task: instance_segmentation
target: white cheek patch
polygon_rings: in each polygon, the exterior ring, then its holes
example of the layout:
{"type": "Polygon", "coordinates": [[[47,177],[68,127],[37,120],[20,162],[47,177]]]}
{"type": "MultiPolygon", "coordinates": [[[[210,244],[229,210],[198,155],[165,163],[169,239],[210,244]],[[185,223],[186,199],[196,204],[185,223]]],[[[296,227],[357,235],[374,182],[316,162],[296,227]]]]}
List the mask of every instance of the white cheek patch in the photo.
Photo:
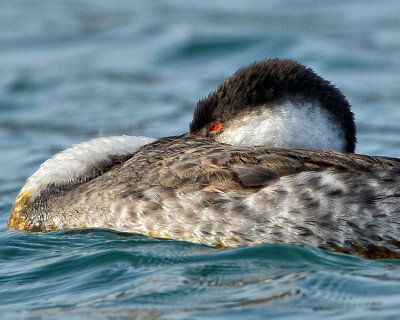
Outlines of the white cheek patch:
{"type": "Polygon", "coordinates": [[[155,141],[155,139],[147,137],[119,136],[105,137],[95,139],[77,144],[55,155],[51,158],[45,161],[35,173],[27,179],[27,181],[21,192],[29,191],[31,195],[31,201],[35,199],[48,184],[63,185],[72,184],[85,174],[91,166],[111,156],[121,156],[131,154],[135,152],[144,145],[155,141]]]}
{"type": "Polygon", "coordinates": [[[240,119],[233,121],[231,125],[224,130],[216,139],[220,142],[234,145],[245,146],[276,146],[292,148],[306,148],[335,151],[343,152],[345,148],[345,139],[343,130],[339,124],[334,123],[329,112],[318,106],[319,104],[286,102],[278,107],[270,109],[266,107],[260,112],[253,112],[245,115],[240,119]]]}

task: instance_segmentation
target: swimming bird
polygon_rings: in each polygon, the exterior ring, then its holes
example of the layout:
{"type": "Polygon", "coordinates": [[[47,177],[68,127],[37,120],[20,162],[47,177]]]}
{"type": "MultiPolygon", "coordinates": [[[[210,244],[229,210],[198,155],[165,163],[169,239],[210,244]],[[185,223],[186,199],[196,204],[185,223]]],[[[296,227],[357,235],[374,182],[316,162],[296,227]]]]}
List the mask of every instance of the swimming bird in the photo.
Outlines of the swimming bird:
{"type": "Polygon", "coordinates": [[[129,136],[101,138],[75,145],[47,160],[27,181],[14,203],[8,223],[8,229],[34,231],[44,231],[80,228],[106,228],[156,237],[183,240],[219,247],[234,247],[265,243],[279,243],[303,245],[373,258],[400,258],[400,159],[355,154],[356,129],[349,103],[337,88],[303,65],[291,60],[270,59],[254,63],[237,71],[208,96],[198,102],[188,133],[159,139],[129,136]]]}

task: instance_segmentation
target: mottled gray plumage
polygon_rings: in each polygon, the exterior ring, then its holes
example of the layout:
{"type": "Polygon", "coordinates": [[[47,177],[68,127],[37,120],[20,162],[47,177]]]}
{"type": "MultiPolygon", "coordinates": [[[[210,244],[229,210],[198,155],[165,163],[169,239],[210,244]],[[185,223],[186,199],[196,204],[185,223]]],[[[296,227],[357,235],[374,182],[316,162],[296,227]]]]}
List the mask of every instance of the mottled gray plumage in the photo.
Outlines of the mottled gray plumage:
{"type": "MultiPolygon", "coordinates": [[[[234,138],[237,119],[249,113],[240,135],[245,139],[254,122],[262,129],[264,122],[256,118],[264,111],[265,123],[275,126],[275,119],[282,120],[295,107],[294,116],[300,115],[306,126],[300,130],[311,130],[320,125],[316,132],[325,133],[325,123],[330,125],[328,139],[321,139],[322,146],[341,146],[345,151],[353,152],[355,145],[355,125],[349,104],[339,90],[307,68],[293,61],[275,59],[260,62],[239,70],[213,93],[198,103],[189,133],[181,136],[163,138],[137,149],[137,141],[127,137],[98,140],[79,145],[56,156],[39,169],[27,182],[14,204],[8,224],[9,229],[43,231],[76,228],[107,228],[159,237],[177,239],[224,247],[232,247],[263,243],[281,243],[305,245],[375,258],[400,258],[400,159],[318,150],[263,146],[235,146],[217,142],[216,137],[228,127],[234,138]],[[73,159],[71,166],[58,170],[63,162],[81,154],[81,148],[87,157],[93,150],[97,154],[89,159],[73,159]],[[281,118],[269,118],[269,111],[274,114],[286,101],[281,118]],[[210,121],[218,121],[223,127],[215,132],[210,132],[210,121]],[[102,150],[111,143],[116,149],[103,155],[102,150]],[[329,143],[336,137],[343,139],[343,144],[329,143]],[[307,115],[313,115],[312,121],[307,124],[307,115]],[[47,179],[47,170],[51,170],[51,179],[47,179]],[[132,140],[133,145],[126,145],[126,140],[132,140]],[[103,143],[101,148],[95,148],[98,142],[103,143]],[[74,172],[70,177],[68,169],[74,172]]],[[[281,128],[290,134],[293,127],[286,128],[283,120],[281,128]]],[[[140,138],[141,145],[149,142],[140,138]]],[[[283,142],[292,140],[284,137],[283,142]]]]}
{"type": "Polygon", "coordinates": [[[258,147],[236,147],[217,143],[211,139],[185,135],[177,137],[164,138],[143,147],[127,161],[105,173],[85,183],[59,188],[53,186],[26,209],[27,217],[24,229],[41,231],[81,227],[102,227],[156,236],[187,240],[211,245],[228,246],[239,246],[257,243],[291,243],[360,254],[372,257],[389,257],[400,254],[398,239],[400,232],[400,160],[314,150],[290,150],[282,148],[258,147]]]}

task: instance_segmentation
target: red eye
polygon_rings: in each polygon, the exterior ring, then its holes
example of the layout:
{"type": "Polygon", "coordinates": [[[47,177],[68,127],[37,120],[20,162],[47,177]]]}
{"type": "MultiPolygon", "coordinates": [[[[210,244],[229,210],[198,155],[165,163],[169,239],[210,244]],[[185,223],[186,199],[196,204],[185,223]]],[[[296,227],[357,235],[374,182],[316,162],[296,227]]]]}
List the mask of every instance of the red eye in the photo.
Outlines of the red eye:
{"type": "Polygon", "coordinates": [[[219,123],[215,121],[214,121],[210,123],[208,127],[208,131],[210,132],[214,132],[219,130],[221,127],[220,123],[219,123]]]}

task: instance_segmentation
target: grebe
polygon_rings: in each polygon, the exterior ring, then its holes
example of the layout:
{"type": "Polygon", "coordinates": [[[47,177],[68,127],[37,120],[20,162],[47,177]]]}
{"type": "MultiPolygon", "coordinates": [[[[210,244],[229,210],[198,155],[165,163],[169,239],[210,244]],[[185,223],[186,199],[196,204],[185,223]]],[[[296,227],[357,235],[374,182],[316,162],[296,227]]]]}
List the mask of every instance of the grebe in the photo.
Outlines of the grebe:
{"type": "Polygon", "coordinates": [[[270,59],[256,63],[239,70],[219,86],[217,90],[198,102],[188,134],[156,140],[142,137],[119,137],[101,138],[76,145],[47,160],[28,180],[14,203],[8,223],[9,230],[45,231],[78,228],[107,228],[157,237],[184,240],[220,247],[234,247],[265,243],[285,243],[315,247],[373,258],[400,258],[400,159],[355,154],[356,130],[350,105],[338,89],[306,67],[291,60],[270,59]]]}

